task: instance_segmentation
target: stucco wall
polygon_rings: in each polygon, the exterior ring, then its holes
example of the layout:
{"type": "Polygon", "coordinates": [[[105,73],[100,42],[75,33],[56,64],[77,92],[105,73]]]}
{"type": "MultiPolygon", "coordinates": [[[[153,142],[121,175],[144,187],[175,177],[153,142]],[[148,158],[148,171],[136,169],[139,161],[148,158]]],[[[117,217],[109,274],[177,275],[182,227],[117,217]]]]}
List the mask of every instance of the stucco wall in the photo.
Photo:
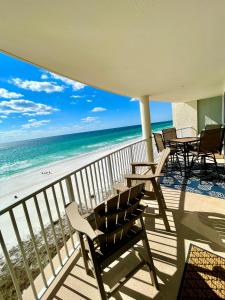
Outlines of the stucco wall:
{"type": "Polygon", "coordinates": [[[197,117],[198,117],[197,108],[197,101],[196,100],[183,103],[174,103],[172,104],[173,118],[173,125],[178,129],[187,127],[191,127],[193,129],[188,132],[188,135],[195,135],[197,131],[198,126],[198,122],[197,117]]]}
{"type": "Polygon", "coordinates": [[[222,96],[218,96],[216,97],[198,100],[198,129],[199,133],[202,129],[204,129],[206,124],[213,124],[222,123],[222,96]]]}

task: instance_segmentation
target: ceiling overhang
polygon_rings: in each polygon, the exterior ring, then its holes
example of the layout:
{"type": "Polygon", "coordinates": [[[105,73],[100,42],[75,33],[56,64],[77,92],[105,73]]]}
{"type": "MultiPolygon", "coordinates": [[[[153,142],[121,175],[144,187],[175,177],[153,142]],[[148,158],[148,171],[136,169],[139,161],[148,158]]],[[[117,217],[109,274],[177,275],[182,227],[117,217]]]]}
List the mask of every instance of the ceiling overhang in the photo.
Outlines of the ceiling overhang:
{"type": "Polygon", "coordinates": [[[17,1],[1,1],[0,20],[0,47],[2,51],[59,74],[92,86],[112,92],[133,97],[149,95],[151,99],[162,101],[186,101],[210,97],[221,94],[224,90],[225,68],[225,0],[173,0],[169,1],[161,0],[142,0],[138,1],[122,0],[109,1],[103,0],[63,0],[31,1],[23,0],[17,1]]]}

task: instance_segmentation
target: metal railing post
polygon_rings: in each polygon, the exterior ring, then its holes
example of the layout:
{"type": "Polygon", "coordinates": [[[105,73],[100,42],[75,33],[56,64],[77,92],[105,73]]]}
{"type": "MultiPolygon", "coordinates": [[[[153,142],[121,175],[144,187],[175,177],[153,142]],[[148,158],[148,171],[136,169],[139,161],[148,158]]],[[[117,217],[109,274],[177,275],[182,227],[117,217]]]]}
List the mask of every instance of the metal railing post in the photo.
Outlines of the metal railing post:
{"type": "Polygon", "coordinates": [[[131,148],[133,148],[131,144],[129,147],[130,160],[132,164],[133,162],[133,149],[131,148]]]}
{"type": "Polygon", "coordinates": [[[67,191],[69,199],[69,202],[71,202],[75,201],[74,193],[72,184],[71,177],[69,176],[65,178],[66,183],[67,191]]]}
{"type": "Polygon", "coordinates": [[[107,156],[107,161],[109,173],[109,177],[110,183],[111,189],[113,185],[113,179],[112,166],[111,162],[110,155],[107,156]]]}
{"type": "Polygon", "coordinates": [[[17,296],[19,300],[22,300],[22,296],[20,288],[14,271],[14,268],[10,259],[10,257],[4,241],[1,231],[0,232],[0,243],[6,260],[7,266],[9,270],[12,280],[13,283],[16,291],[17,296]]]}

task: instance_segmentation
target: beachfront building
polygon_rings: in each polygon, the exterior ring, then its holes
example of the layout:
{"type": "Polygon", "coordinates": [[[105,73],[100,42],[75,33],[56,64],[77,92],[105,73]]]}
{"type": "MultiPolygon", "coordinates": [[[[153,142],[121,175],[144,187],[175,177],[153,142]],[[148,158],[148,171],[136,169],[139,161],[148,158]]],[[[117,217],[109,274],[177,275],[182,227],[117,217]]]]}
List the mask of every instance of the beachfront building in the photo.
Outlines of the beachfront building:
{"type": "MultiPolygon", "coordinates": [[[[124,147],[74,171],[69,174],[31,192],[0,212],[1,218],[11,224],[6,231],[1,229],[0,241],[13,286],[12,299],[99,299],[95,279],[85,274],[82,260],[79,253],[79,244],[64,215],[66,204],[74,200],[78,202],[83,213],[91,212],[92,208],[110,196],[115,183],[122,182],[125,174],[131,171],[130,164],[137,160],[153,160],[154,152],[151,131],[149,101],[173,101],[173,122],[182,135],[197,135],[207,123],[224,123],[224,98],[225,42],[224,38],[225,18],[225,4],[224,0],[158,1],[151,0],[133,1],[58,1],[32,2],[28,6],[26,0],[16,1],[1,2],[0,23],[1,51],[46,69],[55,73],[107,91],[134,97],[140,99],[140,110],[143,134],[143,141],[124,147]],[[18,254],[7,249],[7,235],[12,233],[18,242],[22,262],[23,278],[27,280],[21,284],[21,279],[13,262],[13,256],[18,254]],[[21,223],[24,219],[26,224],[26,232],[30,234],[38,269],[27,258],[27,247],[29,242],[23,242],[21,238],[21,223]],[[37,224],[41,235],[33,232],[33,224],[37,224]],[[32,222],[29,212],[32,206],[35,212],[32,216],[32,222]]],[[[197,180],[184,180],[176,173],[173,177],[165,177],[162,183],[164,196],[169,209],[167,213],[172,232],[167,232],[160,220],[147,226],[149,242],[152,248],[154,261],[158,272],[160,287],[159,292],[151,285],[144,269],[133,279],[126,284],[120,295],[121,299],[176,299],[183,275],[183,283],[187,283],[184,270],[186,260],[195,270],[195,281],[199,280],[205,288],[211,290],[211,297],[225,297],[224,286],[220,284],[224,277],[224,224],[225,220],[224,185],[223,180],[216,185],[212,182],[202,187],[197,180]],[[222,275],[215,278],[219,285],[214,289],[208,279],[200,276],[201,271],[214,278],[214,268],[222,275]],[[191,254],[196,255],[201,263],[197,264],[188,257],[189,248],[191,254]]],[[[220,160],[222,170],[224,166],[224,160],[220,160]]],[[[187,286],[186,293],[193,289],[187,286]]]]}
{"type": "Polygon", "coordinates": [[[203,99],[188,101],[184,103],[173,103],[173,123],[176,128],[192,127],[194,132],[200,133],[204,129],[206,124],[222,124],[225,122],[224,115],[224,95],[223,94],[203,99]]]}

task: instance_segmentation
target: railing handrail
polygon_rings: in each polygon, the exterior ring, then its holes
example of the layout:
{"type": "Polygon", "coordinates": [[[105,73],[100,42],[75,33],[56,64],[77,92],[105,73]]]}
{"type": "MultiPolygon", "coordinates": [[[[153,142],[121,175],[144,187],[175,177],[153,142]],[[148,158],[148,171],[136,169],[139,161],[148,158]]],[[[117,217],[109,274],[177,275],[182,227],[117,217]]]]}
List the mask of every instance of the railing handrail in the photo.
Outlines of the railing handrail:
{"type": "MultiPolygon", "coordinates": [[[[49,286],[71,256],[77,249],[79,243],[76,239],[73,231],[67,217],[65,209],[68,203],[75,201],[79,204],[80,209],[82,213],[88,213],[97,205],[115,193],[114,185],[124,180],[124,175],[131,171],[131,163],[134,161],[147,161],[146,149],[147,143],[153,139],[153,135],[147,139],[137,138],[134,142],[129,142],[124,145],[119,145],[112,151],[106,151],[105,154],[92,161],[53,181],[46,184],[32,192],[22,197],[12,204],[6,207],[0,211],[0,216],[2,216],[2,224],[9,224],[0,228],[0,248],[3,252],[6,264],[8,268],[17,297],[22,300],[24,288],[18,278],[13,269],[15,264],[10,255],[9,245],[11,240],[11,247],[16,244],[17,253],[27,280],[27,282],[36,300],[41,299],[43,293],[49,286]],[[43,281],[43,285],[40,290],[39,283],[35,283],[37,276],[33,277],[28,261],[30,258],[30,254],[36,263],[35,267],[43,281]],[[44,264],[41,259],[41,254],[44,250],[45,256],[44,264]],[[51,271],[47,277],[44,271],[45,267],[51,271]],[[38,248],[39,238],[43,241],[41,248],[38,248]],[[52,264],[54,259],[58,261],[57,265],[52,264]],[[27,232],[29,238],[27,241],[27,232]]],[[[154,147],[154,156],[156,153],[154,147]]],[[[142,172],[143,168],[138,171],[142,172]]]]}
{"type": "MultiPolygon", "coordinates": [[[[0,216],[19,205],[31,198],[56,184],[77,173],[93,164],[94,164],[100,161],[113,154],[142,142],[149,141],[147,140],[153,139],[153,134],[150,138],[146,139],[139,139],[135,142],[132,142],[120,147],[115,150],[108,153],[104,155],[99,158],[92,161],[87,164],[82,166],[63,176],[53,181],[48,184],[43,186],[37,190],[18,200],[12,204],[0,210],[0,216]]],[[[177,129],[177,130],[194,129],[193,127],[189,126],[190,127],[186,127],[177,129]]]]}
{"type": "Polygon", "coordinates": [[[89,163],[78,168],[71,172],[44,186],[26,196],[10,205],[0,210],[0,216],[19,205],[33,197],[38,194],[58,183],[64,180],[70,176],[88,167],[93,164],[94,164],[107,157],[114,154],[115,153],[135,145],[141,142],[144,142],[149,140],[153,138],[154,137],[151,137],[147,139],[139,139],[138,141],[130,143],[120,147],[115,150],[108,153],[95,160],[94,160],[89,163]]]}

